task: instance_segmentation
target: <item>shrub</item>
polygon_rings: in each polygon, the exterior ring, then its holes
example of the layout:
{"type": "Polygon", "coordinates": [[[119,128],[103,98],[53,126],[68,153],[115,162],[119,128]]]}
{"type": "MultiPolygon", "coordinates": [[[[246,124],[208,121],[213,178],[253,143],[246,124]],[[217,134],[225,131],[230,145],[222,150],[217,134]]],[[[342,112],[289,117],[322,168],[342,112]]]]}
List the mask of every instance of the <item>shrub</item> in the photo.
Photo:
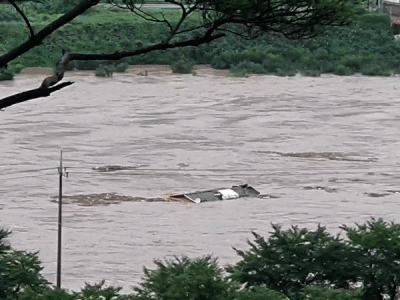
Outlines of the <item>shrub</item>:
{"type": "Polygon", "coordinates": [[[245,74],[251,73],[252,74],[265,74],[266,72],[262,64],[247,61],[243,61],[238,64],[234,66],[231,67],[231,72],[234,73],[238,73],[242,72],[245,74]]]}
{"type": "Polygon", "coordinates": [[[95,75],[101,77],[110,77],[112,76],[114,71],[114,67],[109,65],[100,65],[96,70],[95,75]]]}
{"type": "Polygon", "coordinates": [[[185,74],[189,74],[192,73],[194,66],[194,62],[184,57],[183,57],[177,61],[175,62],[177,63],[172,64],[171,67],[173,73],[185,74]]]}
{"type": "Polygon", "coordinates": [[[334,73],[337,75],[344,76],[350,75],[354,74],[353,70],[350,69],[350,68],[343,65],[338,65],[334,73]]]}
{"type": "Polygon", "coordinates": [[[391,74],[391,73],[384,65],[376,63],[377,64],[370,64],[362,68],[361,72],[363,75],[374,76],[390,76],[391,74]]]}
{"type": "Polygon", "coordinates": [[[289,76],[291,77],[296,75],[296,71],[294,70],[283,70],[279,68],[276,71],[276,75],[279,76],[286,77],[284,76],[289,76]]]}
{"type": "Polygon", "coordinates": [[[8,80],[12,80],[14,77],[14,73],[10,70],[3,68],[1,69],[0,70],[0,81],[8,80]]]}
{"type": "Polygon", "coordinates": [[[124,62],[116,65],[115,66],[115,72],[119,72],[121,73],[126,71],[126,70],[129,66],[129,64],[124,62]]]}
{"type": "Polygon", "coordinates": [[[342,58],[340,63],[345,67],[346,67],[355,72],[359,72],[361,69],[366,60],[366,58],[360,55],[351,54],[347,54],[349,55],[346,55],[342,58]]]}
{"type": "Polygon", "coordinates": [[[73,62],[74,68],[76,68],[78,70],[96,70],[100,66],[102,62],[100,61],[87,60],[79,61],[79,60],[73,62]]]}
{"type": "Polygon", "coordinates": [[[156,300],[160,299],[167,300],[185,299],[198,300],[216,300],[229,299],[233,292],[233,285],[228,282],[222,275],[223,271],[217,264],[215,259],[210,256],[194,259],[190,259],[185,256],[181,258],[175,257],[175,260],[167,260],[163,262],[159,260],[154,261],[157,266],[154,270],[145,269],[145,276],[144,280],[139,287],[134,288],[137,294],[137,299],[156,300]]]}
{"type": "Polygon", "coordinates": [[[304,76],[315,77],[319,77],[321,74],[321,72],[317,70],[304,70],[300,73],[304,76]]]}

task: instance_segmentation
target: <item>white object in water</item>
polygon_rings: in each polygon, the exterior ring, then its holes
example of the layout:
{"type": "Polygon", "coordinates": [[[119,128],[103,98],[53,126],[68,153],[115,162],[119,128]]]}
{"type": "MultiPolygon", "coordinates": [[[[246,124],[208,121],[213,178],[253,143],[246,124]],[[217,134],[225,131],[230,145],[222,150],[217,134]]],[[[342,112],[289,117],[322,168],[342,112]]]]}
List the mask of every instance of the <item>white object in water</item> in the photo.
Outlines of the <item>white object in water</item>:
{"type": "Polygon", "coordinates": [[[239,198],[239,194],[231,189],[225,189],[221,190],[218,190],[218,191],[221,195],[222,196],[222,200],[234,199],[239,198]]]}

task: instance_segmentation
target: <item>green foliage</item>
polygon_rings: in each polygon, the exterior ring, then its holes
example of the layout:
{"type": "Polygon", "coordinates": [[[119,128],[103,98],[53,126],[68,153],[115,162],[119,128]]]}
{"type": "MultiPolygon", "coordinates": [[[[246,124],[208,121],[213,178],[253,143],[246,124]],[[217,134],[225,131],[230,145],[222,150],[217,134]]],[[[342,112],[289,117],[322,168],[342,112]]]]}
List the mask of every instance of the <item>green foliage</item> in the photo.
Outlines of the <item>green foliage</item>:
{"type": "Polygon", "coordinates": [[[116,64],[114,67],[115,72],[122,73],[126,71],[126,70],[129,66],[129,64],[125,62],[121,62],[123,63],[116,64]]]}
{"type": "Polygon", "coordinates": [[[227,268],[231,278],[251,286],[264,286],[284,293],[288,296],[295,299],[327,300],[344,299],[384,300],[386,294],[388,299],[395,300],[400,288],[400,224],[372,219],[364,224],[353,227],[341,226],[346,232],[347,239],[343,240],[329,235],[322,226],[315,231],[294,227],[283,232],[279,226],[273,225],[274,230],[267,241],[255,233],[255,242],[249,242],[250,250],[246,251],[236,250],[242,259],[235,265],[227,268]],[[361,285],[361,289],[355,291],[348,288],[361,285]]]}
{"type": "Polygon", "coordinates": [[[11,249],[11,247],[9,243],[6,239],[11,233],[11,231],[4,229],[0,229],[0,254],[1,254],[6,251],[11,249]]]}
{"type": "Polygon", "coordinates": [[[264,287],[256,286],[257,287],[252,287],[248,289],[244,289],[237,291],[234,300],[290,300],[285,295],[281,293],[264,287]]]}
{"type": "Polygon", "coordinates": [[[350,68],[343,65],[338,65],[335,71],[335,74],[338,75],[343,76],[350,75],[354,74],[353,70],[350,69],[350,68]]]}
{"type": "Polygon", "coordinates": [[[105,281],[103,279],[103,281],[97,284],[91,285],[87,283],[86,284],[84,288],[79,292],[78,293],[74,293],[75,295],[75,299],[84,300],[93,300],[97,299],[110,300],[117,300],[120,295],[119,293],[122,288],[118,287],[105,287],[104,285],[105,281]]]}
{"type": "Polygon", "coordinates": [[[360,72],[364,75],[373,76],[389,76],[391,75],[391,71],[390,73],[387,68],[384,64],[380,63],[372,63],[363,67],[362,71],[360,72]]]}
{"type": "MultiPolygon", "coordinates": [[[[68,291],[64,289],[53,288],[49,288],[42,291],[32,291],[31,289],[27,289],[18,294],[18,298],[17,296],[16,299],[21,300],[78,300],[79,298],[75,297],[73,294],[68,291]]],[[[85,299],[80,299],[82,300],[87,300],[85,299]]]]}
{"type": "Polygon", "coordinates": [[[192,73],[194,66],[194,62],[191,60],[185,57],[182,57],[175,63],[171,65],[171,68],[173,73],[188,74],[192,73]]]}
{"type": "Polygon", "coordinates": [[[155,260],[157,268],[153,270],[145,269],[145,277],[140,286],[135,288],[138,299],[155,300],[174,300],[179,299],[202,300],[210,300],[229,299],[231,292],[232,286],[223,276],[223,270],[217,266],[216,260],[210,256],[194,259],[190,259],[184,256],[181,258],[175,257],[175,260],[167,260],[163,262],[159,260],[155,260]]]}
{"type": "Polygon", "coordinates": [[[3,68],[1,69],[0,70],[0,81],[8,80],[12,80],[14,78],[14,74],[11,70],[3,68]]]}
{"type": "MultiPolygon", "coordinates": [[[[327,27],[314,38],[302,40],[290,40],[278,34],[268,34],[252,40],[242,40],[228,33],[224,39],[198,47],[157,51],[143,55],[128,58],[123,61],[129,64],[160,64],[177,65],[176,68],[189,73],[190,64],[212,64],[213,67],[221,69],[232,69],[233,75],[260,74],[268,73],[283,76],[299,73],[308,76],[314,76],[324,73],[334,73],[340,75],[350,75],[356,73],[385,76],[395,73],[400,73],[400,43],[394,40],[390,23],[386,15],[375,13],[354,14],[354,21],[350,26],[340,27],[327,27]],[[188,61],[179,61],[183,56],[188,61]]],[[[102,8],[95,8],[92,13],[76,18],[73,22],[62,27],[37,47],[13,61],[8,68],[13,72],[17,72],[24,67],[42,66],[53,67],[61,57],[63,49],[76,52],[88,53],[113,52],[117,50],[132,49],[145,46],[162,40],[168,31],[168,27],[158,23],[149,24],[135,15],[124,10],[113,10],[102,8]],[[18,66],[14,70],[13,65],[18,66]]],[[[0,54],[1,54],[25,41],[29,33],[23,21],[20,19],[16,22],[0,22],[0,54]]],[[[26,12],[36,31],[60,15],[40,13],[29,8],[26,12]]],[[[101,65],[107,65],[111,62],[86,61],[88,62],[71,62],[69,69],[95,70],[101,65]]],[[[165,10],[163,15],[174,23],[179,19],[179,13],[174,10],[165,10]]],[[[188,19],[189,26],[198,25],[200,19],[199,16],[188,19]]],[[[187,34],[194,37],[197,33],[187,34]]]]}
{"type": "Polygon", "coordinates": [[[11,299],[15,298],[17,294],[26,290],[31,290],[37,292],[47,288],[48,283],[40,273],[43,268],[38,258],[37,253],[13,250],[10,246],[4,239],[9,236],[10,232],[5,230],[0,230],[0,299],[11,299]]]}
{"type": "Polygon", "coordinates": [[[302,293],[301,298],[303,300],[362,300],[362,292],[358,290],[344,289],[333,289],[329,287],[308,286],[310,287],[306,287],[302,293]]]}
{"type": "Polygon", "coordinates": [[[327,233],[325,228],[319,226],[316,231],[311,231],[294,227],[284,232],[278,225],[273,225],[274,230],[268,240],[266,240],[254,232],[255,242],[248,242],[251,250],[243,251],[235,249],[237,253],[243,259],[235,265],[227,268],[231,278],[242,283],[246,283],[250,286],[264,285],[269,288],[282,292],[287,295],[297,298],[300,292],[307,286],[313,284],[330,284],[337,287],[348,287],[348,279],[355,279],[354,271],[346,255],[349,251],[348,247],[337,237],[333,237],[327,233]]]}
{"type": "Polygon", "coordinates": [[[395,299],[400,285],[400,224],[396,224],[392,222],[386,222],[381,219],[377,220],[373,219],[362,225],[356,224],[356,227],[351,227],[343,226],[354,252],[357,259],[355,262],[359,278],[364,284],[365,299],[372,300],[376,300],[383,299],[382,293],[389,294],[390,299],[395,299]]]}
{"type": "Polygon", "coordinates": [[[101,77],[110,77],[112,76],[115,69],[114,70],[114,66],[110,65],[100,65],[96,70],[95,75],[101,77]]]}
{"type": "Polygon", "coordinates": [[[39,8],[44,10],[52,14],[62,14],[67,12],[71,10],[75,7],[82,1],[80,0],[70,0],[66,1],[60,0],[53,0],[51,1],[44,1],[40,6],[39,8]]]}
{"type": "Polygon", "coordinates": [[[238,64],[234,66],[232,66],[230,70],[232,74],[243,74],[245,75],[249,73],[256,74],[266,74],[267,72],[263,66],[262,64],[247,61],[243,61],[238,64]]]}
{"type": "Polygon", "coordinates": [[[8,5],[0,5],[0,22],[11,22],[20,21],[21,19],[21,17],[16,10],[12,7],[8,5]]]}

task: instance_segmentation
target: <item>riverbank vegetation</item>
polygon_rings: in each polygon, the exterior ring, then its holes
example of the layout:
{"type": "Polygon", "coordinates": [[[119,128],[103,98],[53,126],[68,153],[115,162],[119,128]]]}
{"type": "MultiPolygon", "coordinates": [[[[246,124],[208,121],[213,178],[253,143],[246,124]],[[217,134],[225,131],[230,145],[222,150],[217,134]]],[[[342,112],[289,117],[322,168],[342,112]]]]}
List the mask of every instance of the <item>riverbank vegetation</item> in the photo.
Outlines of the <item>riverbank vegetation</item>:
{"type": "Polygon", "coordinates": [[[398,299],[400,288],[400,224],[372,219],[363,224],[358,224],[354,227],[342,226],[345,237],[333,236],[323,227],[319,226],[314,230],[294,226],[285,230],[276,224],[272,226],[273,230],[267,239],[253,232],[254,241],[249,241],[249,250],[234,249],[241,258],[236,264],[221,268],[213,256],[205,256],[193,259],[183,256],[168,260],[155,260],[155,269],[144,269],[144,276],[140,284],[133,288],[132,294],[121,294],[121,288],[104,286],[104,281],[94,285],[87,284],[81,291],[77,292],[54,288],[40,273],[42,269],[37,253],[14,250],[7,241],[10,231],[0,230],[0,298],[15,300],[25,299],[36,300],[60,299],[77,300],[101,299],[114,300],[173,300],[182,299],[205,300],[369,300],[398,299]]]}
{"type": "MultiPolygon", "coordinates": [[[[111,76],[114,69],[121,65],[150,64],[167,64],[172,66],[173,73],[191,73],[194,64],[209,64],[218,69],[229,69],[235,76],[244,76],[249,73],[262,74],[275,74],[281,76],[290,76],[299,73],[308,76],[318,76],[324,73],[343,75],[360,74],[387,76],[400,73],[400,43],[395,40],[389,16],[380,13],[367,11],[361,9],[354,15],[352,24],[348,26],[329,26],[312,38],[296,40],[287,39],[281,35],[269,33],[254,39],[246,40],[237,38],[234,34],[228,34],[224,39],[197,47],[181,48],[151,52],[147,54],[125,58],[118,62],[98,61],[73,61],[67,66],[71,70],[96,70],[97,76],[111,76]]],[[[94,8],[59,29],[39,46],[10,62],[8,70],[3,70],[0,74],[0,80],[12,79],[12,73],[17,73],[26,67],[53,67],[60,59],[64,51],[84,53],[113,52],[117,49],[131,49],[155,43],[164,37],[168,30],[163,23],[150,23],[128,11],[103,6],[94,8]]],[[[0,5],[0,55],[17,46],[19,41],[23,40],[28,36],[29,32],[20,16],[11,6],[0,5]]],[[[34,27],[40,30],[44,25],[60,16],[55,9],[40,13],[33,7],[28,6],[25,12],[34,27]]],[[[165,9],[162,13],[177,21],[179,17],[179,11],[165,9]]],[[[200,21],[194,14],[188,19],[190,27],[200,21]]],[[[195,31],[187,35],[196,35],[195,31]]]]}

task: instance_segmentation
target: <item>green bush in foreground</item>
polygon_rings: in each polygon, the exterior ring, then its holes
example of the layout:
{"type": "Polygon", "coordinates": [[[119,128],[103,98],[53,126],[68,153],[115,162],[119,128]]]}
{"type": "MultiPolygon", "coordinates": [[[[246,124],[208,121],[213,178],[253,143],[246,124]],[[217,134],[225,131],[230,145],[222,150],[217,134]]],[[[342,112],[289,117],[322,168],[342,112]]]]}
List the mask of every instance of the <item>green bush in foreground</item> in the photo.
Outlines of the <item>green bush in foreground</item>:
{"type": "Polygon", "coordinates": [[[194,259],[193,260],[184,256],[181,258],[175,257],[175,259],[163,262],[159,260],[155,260],[157,268],[153,270],[145,269],[145,277],[140,286],[134,289],[137,294],[137,299],[156,300],[160,299],[167,300],[185,299],[198,300],[216,300],[231,299],[233,291],[233,287],[223,275],[223,270],[217,264],[216,260],[210,256],[194,259]]]}
{"type": "Polygon", "coordinates": [[[95,299],[118,300],[178,300],[182,299],[199,300],[335,300],[397,300],[400,289],[400,224],[372,219],[364,224],[353,227],[342,226],[347,239],[331,236],[324,227],[318,226],[317,230],[300,229],[295,226],[283,231],[280,226],[274,225],[272,234],[266,240],[254,232],[255,242],[249,242],[250,250],[244,251],[235,249],[242,260],[226,269],[230,275],[226,276],[223,269],[218,266],[216,259],[209,256],[191,259],[185,256],[163,261],[155,259],[156,269],[145,269],[145,275],[140,284],[128,295],[120,295],[121,287],[104,287],[104,281],[93,285],[87,284],[80,292],[71,292],[67,290],[51,288],[40,273],[42,269],[35,253],[24,252],[13,250],[6,239],[11,232],[0,229],[0,299],[19,300],[91,300],[95,299]]]}
{"type": "Polygon", "coordinates": [[[37,253],[13,250],[5,240],[9,235],[11,231],[0,230],[0,299],[15,299],[18,295],[20,293],[26,290],[31,290],[37,293],[47,288],[49,283],[44,278],[41,274],[43,268],[38,258],[37,253]]]}
{"type": "Polygon", "coordinates": [[[243,259],[235,265],[226,267],[233,280],[253,286],[264,285],[274,290],[282,292],[291,298],[298,299],[301,291],[308,286],[328,283],[333,286],[339,288],[348,287],[348,280],[356,280],[355,274],[347,254],[351,251],[347,245],[337,237],[333,237],[327,232],[325,227],[320,226],[314,231],[299,228],[295,226],[288,230],[282,230],[280,226],[273,224],[273,231],[267,241],[254,232],[255,242],[248,242],[251,250],[243,251],[235,249],[237,253],[243,259]]]}
{"type": "MultiPolygon", "coordinates": [[[[309,290],[314,286],[324,286],[332,288],[346,290],[334,290],[332,295],[337,294],[334,299],[348,299],[343,297],[347,293],[353,294],[347,291],[351,287],[358,286],[364,300],[381,300],[386,299],[395,300],[400,290],[400,224],[372,219],[365,224],[352,227],[342,226],[346,233],[347,239],[343,240],[328,234],[322,226],[315,231],[293,227],[288,230],[283,230],[278,226],[273,226],[274,231],[267,240],[254,233],[255,241],[249,243],[251,249],[247,251],[235,250],[243,259],[236,264],[227,268],[231,278],[249,286],[264,286],[282,292],[292,299],[302,299],[306,290],[312,291],[313,297],[324,290],[309,290]]],[[[360,297],[356,292],[355,297],[360,297]]]]}

